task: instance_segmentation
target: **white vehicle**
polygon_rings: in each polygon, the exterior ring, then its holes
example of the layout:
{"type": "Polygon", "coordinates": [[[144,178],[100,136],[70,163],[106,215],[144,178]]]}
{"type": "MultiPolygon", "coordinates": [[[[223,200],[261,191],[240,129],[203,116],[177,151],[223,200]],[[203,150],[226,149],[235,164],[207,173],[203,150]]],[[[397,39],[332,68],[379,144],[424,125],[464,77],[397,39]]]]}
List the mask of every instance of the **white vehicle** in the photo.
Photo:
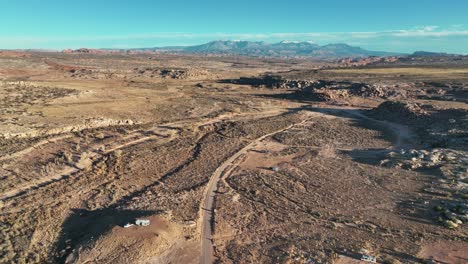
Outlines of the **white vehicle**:
{"type": "Polygon", "coordinates": [[[362,261],[374,263],[376,263],[376,257],[367,255],[362,255],[361,260],[362,261]]]}
{"type": "Polygon", "coordinates": [[[144,219],[137,219],[135,222],[136,225],[141,226],[149,226],[150,224],[150,220],[144,219]]]}

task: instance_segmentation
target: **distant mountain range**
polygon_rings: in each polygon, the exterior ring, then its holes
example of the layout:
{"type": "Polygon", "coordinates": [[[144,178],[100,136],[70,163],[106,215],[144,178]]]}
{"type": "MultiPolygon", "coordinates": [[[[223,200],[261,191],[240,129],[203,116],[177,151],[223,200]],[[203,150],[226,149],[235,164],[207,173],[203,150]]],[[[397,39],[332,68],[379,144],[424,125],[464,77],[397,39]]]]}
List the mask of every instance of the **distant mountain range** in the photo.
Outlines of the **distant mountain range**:
{"type": "Polygon", "coordinates": [[[394,52],[372,51],[341,43],[324,45],[322,46],[309,41],[297,42],[299,41],[283,41],[271,44],[264,42],[244,41],[218,40],[200,45],[188,46],[176,46],[128,49],[91,49],[83,48],[74,50],[68,49],[61,52],[66,53],[82,54],[89,53],[94,54],[117,53],[129,52],[136,53],[168,53],[189,54],[222,55],[236,55],[262,57],[306,57],[322,59],[362,58],[372,56],[379,57],[401,56],[420,57],[441,57],[464,56],[462,55],[450,54],[437,52],[417,51],[411,54],[407,54],[394,52]]]}
{"type": "Polygon", "coordinates": [[[278,43],[271,44],[264,42],[242,41],[225,41],[217,40],[202,45],[188,46],[160,47],[131,49],[131,51],[142,52],[146,51],[159,52],[173,52],[199,54],[213,54],[236,55],[274,57],[300,57],[331,58],[354,57],[383,56],[390,56],[405,55],[401,53],[376,51],[365,50],[361,48],[340,43],[321,46],[312,42],[283,41],[278,43]]]}

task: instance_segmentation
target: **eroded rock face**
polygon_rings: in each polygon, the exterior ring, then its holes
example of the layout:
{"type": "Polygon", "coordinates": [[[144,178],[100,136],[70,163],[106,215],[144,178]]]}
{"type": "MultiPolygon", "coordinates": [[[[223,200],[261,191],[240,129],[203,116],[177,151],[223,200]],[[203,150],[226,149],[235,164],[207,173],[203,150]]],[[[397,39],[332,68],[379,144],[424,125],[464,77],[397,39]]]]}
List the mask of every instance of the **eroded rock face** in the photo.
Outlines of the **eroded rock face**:
{"type": "Polygon", "coordinates": [[[406,91],[397,88],[393,86],[391,86],[376,84],[369,85],[367,84],[358,84],[356,85],[350,89],[352,94],[358,96],[365,97],[369,97],[392,98],[398,98],[405,97],[407,96],[406,91]]]}
{"type": "Polygon", "coordinates": [[[224,82],[243,85],[250,85],[256,87],[261,87],[273,89],[302,89],[310,87],[317,85],[319,81],[303,80],[298,80],[284,79],[280,76],[272,75],[263,75],[256,77],[242,77],[238,79],[230,79],[222,81],[224,82]]]}
{"type": "Polygon", "coordinates": [[[168,69],[162,68],[144,67],[133,68],[133,72],[139,76],[144,77],[158,78],[175,79],[194,79],[203,78],[208,76],[211,74],[207,70],[197,69],[192,68],[184,69],[168,69]]]}
{"type": "Polygon", "coordinates": [[[378,106],[378,107],[370,111],[369,115],[376,118],[381,119],[403,123],[411,122],[428,116],[428,113],[423,109],[422,109],[420,105],[416,103],[411,103],[392,101],[386,101],[378,106]]]}
{"type": "Polygon", "coordinates": [[[400,168],[409,170],[426,169],[437,169],[441,175],[440,182],[437,186],[431,187],[424,191],[441,196],[448,196],[454,192],[458,192],[464,194],[468,188],[468,152],[448,149],[419,150],[413,149],[407,150],[403,149],[398,152],[392,152],[388,153],[386,158],[381,161],[379,165],[392,168],[400,168]]]}
{"type": "Polygon", "coordinates": [[[427,99],[450,100],[464,102],[468,95],[465,83],[457,82],[433,82],[411,81],[383,81],[357,82],[347,81],[299,79],[289,79],[278,75],[266,74],[253,77],[242,77],[238,79],[229,79],[223,80],[220,82],[244,85],[249,85],[258,88],[281,89],[297,91],[295,95],[301,97],[306,97],[310,99],[325,101],[342,100],[351,97],[371,98],[393,100],[418,99],[427,99]]]}
{"type": "Polygon", "coordinates": [[[380,164],[389,167],[399,167],[407,169],[429,168],[433,168],[441,166],[447,164],[456,164],[466,168],[468,168],[468,158],[465,152],[448,149],[419,150],[413,149],[407,150],[402,149],[398,152],[392,152],[388,153],[387,158],[382,161],[380,164]]]}
{"type": "Polygon", "coordinates": [[[19,133],[1,133],[0,138],[8,139],[15,138],[31,138],[43,136],[55,135],[72,132],[77,132],[82,131],[86,129],[90,129],[103,127],[116,126],[126,126],[133,125],[137,122],[128,119],[124,120],[119,120],[104,118],[91,118],[89,119],[85,119],[82,124],[76,124],[76,125],[57,128],[45,129],[33,130],[25,132],[19,133]]]}
{"type": "Polygon", "coordinates": [[[63,66],[59,69],[64,71],[70,77],[76,79],[126,79],[129,75],[133,78],[153,78],[170,79],[193,80],[197,80],[209,78],[216,76],[204,69],[188,68],[184,69],[149,67],[138,67],[128,71],[90,68],[86,68],[71,66],[67,66],[64,70],[63,66]]]}
{"type": "Polygon", "coordinates": [[[406,125],[410,127],[419,136],[421,141],[424,142],[427,148],[450,148],[458,150],[466,150],[468,146],[468,110],[448,108],[434,107],[430,105],[424,105],[416,103],[401,102],[395,101],[386,101],[375,108],[367,112],[368,116],[376,119],[389,121],[406,125]]]}
{"type": "Polygon", "coordinates": [[[397,62],[400,58],[395,56],[391,56],[389,57],[375,57],[355,58],[346,58],[338,60],[338,64],[339,63],[341,67],[350,67],[363,66],[381,63],[392,63],[397,62]]]}
{"type": "Polygon", "coordinates": [[[398,88],[398,85],[372,84],[353,82],[348,82],[344,81],[340,82],[333,81],[318,80],[307,83],[310,84],[298,90],[298,95],[316,98],[325,101],[331,101],[349,98],[353,96],[365,98],[381,98],[385,99],[390,98],[404,98],[408,96],[406,91],[398,88]]]}
{"type": "Polygon", "coordinates": [[[266,75],[257,77],[244,77],[234,80],[224,80],[226,82],[244,85],[250,85],[256,87],[261,87],[273,89],[281,89],[296,90],[300,95],[305,96],[313,97],[320,100],[327,101],[346,98],[351,96],[387,98],[403,98],[407,96],[406,90],[399,89],[401,84],[392,85],[382,84],[371,84],[354,82],[319,80],[307,80],[285,79],[280,76],[266,75]]]}

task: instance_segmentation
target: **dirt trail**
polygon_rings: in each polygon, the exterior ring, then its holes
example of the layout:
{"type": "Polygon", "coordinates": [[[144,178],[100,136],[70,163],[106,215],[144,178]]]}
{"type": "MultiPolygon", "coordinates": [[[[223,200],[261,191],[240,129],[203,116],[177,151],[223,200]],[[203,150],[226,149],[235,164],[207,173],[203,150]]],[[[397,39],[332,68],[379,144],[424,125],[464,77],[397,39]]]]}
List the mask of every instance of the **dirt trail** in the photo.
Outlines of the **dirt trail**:
{"type": "MultiPolygon", "coordinates": [[[[214,117],[203,118],[195,124],[193,119],[179,121],[156,125],[150,129],[145,131],[134,131],[129,134],[124,136],[110,144],[98,144],[91,146],[89,150],[88,160],[93,163],[105,156],[117,150],[151,140],[160,140],[161,144],[167,143],[175,139],[179,130],[189,126],[196,127],[204,126],[227,120],[235,120],[236,117],[240,118],[249,117],[253,115],[264,116],[276,115],[283,111],[277,110],[275,111],[268,111],[256,113],[247,113],[239,114],[230,112],[221,114],[214,117]],[[99,149],[105,149],[103,152],[99,149]]],[[[42,187],[59,180],[72,176],[85,169],[78,164],[65,167],[61,170],[24,185],[0,194],[0,201],[20,195],[30,190],[42,187]]],[[[72,135],[62,135],[57,137],[39,142],[32,146],[26,149],[9,155],[4,157],[0,160],[6,160],[19,157],[33,151],[37,148],[50,143],[56,143],[64,139],[70,138],[72,135]]]]}
{"type": "Polygon", "coordinates": [[[221,164],[214,172],[211,176],[205,190],[200,209],[201,229],[201,252],[200,263],[213,263],[213,247],[212,228],[211,224],[213,220],[213,214],[214,210],[213,203],[218,183],[222,176],[230,171],[229,169],[235,167],[235,161],[241,156],[245,154],[263,140],[268,137],[287,130],[297,125],[304,124],[307,120],[304,120],[300,122],[293,124],[281,129],[264,135],[254,140],[249,144],[237,152],[221,164]]]}
{"type": "MultiPolygon", "coordinates": [[[[225,175],[228,175],[236,165],[235,163],[241,156],[245,154],[263,140],[268,137],[287,130],[295,126],[301,125],[309,120],[304,120],[300,122],[293,124],[287,127],[264,135],[254,140],[249,144],[237,152],[219,166],[211,176],[206,188],[200,209],[201,231],[201,252],[200,263],[213,263],[214,258],[213,251],[213,242],[212,223],[214,220],[214,207],[213,203],[219,180],[225,175]]],[[[364,119],[376,123],[383,125],[390,129],[395,134],[396,138],[391,148],[396,149],[401,148],[410,144],[411,140],[414,136],[406,126],[385,121],[376,120],[365,115],[355,109],[339,109],[337,110],[323,109],[319,112],[322,114],[329,115],[334,112],[343,111],[350,115],[360,119],[364,119]]],[[[341,149],[350,151],[351,149],[341,149]]],[[[336,119],[340,117],[332,117],[336,119]]]]}
{"type": "Polygon", "coordinates": [[[0,161],[2,161],[20,157],[29,153],[39,148],[44,145],[51,143],[54,143],[58,141],[72,137],[72,135],[61,135],[56,137],[55,137],[43,140],[42,140],[31,146],[27,148],[17,152],[0,157],[0,161]]]}
{"type": "MultiPolygon", "coordinates": [[[[157,131],[160,132],[164,130],[166,132],[143,137],[139,136],[129,141],[122,142],[122,139],[126,139],[130,137],[124,137],[120,140],[110,145],[100,144],[92,145],[89,151],[89,155],[85,158],[91,163],[93,163],[100,159],[105,155],[107,155],[117,150],[149,140],[160,139],[160,143],[163,144],[171,141],[176,138],[176,133],[172,130],[174,129],[158,127],[158,129],[152,129],[153,132],[157,131]],[[99,150],[104,147],[105,151],[101,151],[99,150]]],[[[70,166],[67,166],[61,170],[34,181],[30,182],[27,184],[3,193],[0,196],[0,200],[11,198],[23,194],[23,193],[33,189],[45,186],[51,183],[73,175],[85,169],[86,166],[82,165],[78,162],[70,166]]],[[[18,153],[19,155],[24,153],[18,153]]]]}
{"type": "Polygon", "coordinates": [[[392,147],[393,149],[397,149],[405,147],[409,145],[410,145],[411,140],[415,137],[408,127],[400,124],[394,123],[387,121],[383,121],[372,118],[365,115],[360,112],[352,111],[345,111],[356,117],[371,121],[372,122],[381,124],[392,130],[395,135],[396,135],[396,139],[392,147]]]}
{"type": "Polygon", "coordinates": [[[395,134],[396,138],[393,144],[392,149],[399,149],[405,147],[411,146],[412,145],[411,141],[415,138],[414,134],[407,126],[387,121],[378,120],[370,117],[366,115],[361,112],[362,109],[349,108],[333,109],[323,108],[318,110],[320,112],[326,114],[330,114],[335,113],[344,112],[349,115],[355,117],[359,119],[364,119],[371,122],[383,125],[389,129],[395,134]]]}

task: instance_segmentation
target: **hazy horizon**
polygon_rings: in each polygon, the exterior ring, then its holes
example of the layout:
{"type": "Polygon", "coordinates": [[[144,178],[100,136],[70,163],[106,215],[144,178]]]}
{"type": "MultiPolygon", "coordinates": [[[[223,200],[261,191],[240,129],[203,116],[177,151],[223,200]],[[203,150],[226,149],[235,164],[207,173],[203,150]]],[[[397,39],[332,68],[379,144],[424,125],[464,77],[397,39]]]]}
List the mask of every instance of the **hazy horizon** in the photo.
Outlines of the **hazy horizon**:
{"type": "MultiPolygon", "coordinates": [[[[165,46],[159,46],[155,45],[151,46],[141,46],[122,48],[116,47],[112,48],[106,47],[92,47],[84,46],[76,47],[68,48],[70,47],[58,48],[4,48],[6,49],[0,48],[0,50],[9,50],[13,51],[18,50],[18,51],[25,50],[52,52],[59,52],[67,50],[89,49],[94,50],[136,50],[141,49],[162,48],[160,49],[169,48],[167,49],[174,48],[180,47],[181,48],[196,46],[218,41],[237,41],[241,42],[245,41],[254,42],[264,42],[268,44],[276,44],[282,42],[294,42],[298,43],[311,42],[320,46],[324,46],[332,44],[348,44],[350,43],[341,42],[321,44],[312,41],[302,40],[298,41],[292,40],[283,40],[275,42],[260,41],[252,40],[240,40],[218,39],[214,39],[203,43],[185,44],[165,46]]],[[[468,53],[454,53],[437,50],[429,50],[419,49],[411,51],[405,52],[401,52],[392,50],[364,49],[366,50],[380,52],[385,52],[401,54],[411,54],[415,52],[423,51],[426,52],[443,53],[461,55],[468,55],[468,53]]],[[[363,47],[355,45],[349,45],[354,47],[363,47]]]]}
{"type": "Polygon", "coordinates": [[[335,43],[344,43],[370,50],[410,53],[419,50],[464,54],[468,54],[468,34],[466,12],[468,8],[468,2],[457,0],[447,3],[432,1],[423,4],[400,0],[384,3],[367,0],[353,1],[313,1],[293,0],[286,3],[272,3],[263,0],[253,1],[240,0],[233,3],[222,3],[208,0],[185,3],[171,3],[145,0],[112,2],[83,0],[78,5],[56,0],[41,1],[19,0],[0,3],[3,14],[0,21],[5,26],[0,28],[0,49],[52,49],[56,50],[84,48],[115,48],[122,49],[173,46],[187,46],[201,44],[216,40],[231,40],[262,41],[273,43],[284,40],[299,41],[312,41],[320,45],[335,43]]]}

